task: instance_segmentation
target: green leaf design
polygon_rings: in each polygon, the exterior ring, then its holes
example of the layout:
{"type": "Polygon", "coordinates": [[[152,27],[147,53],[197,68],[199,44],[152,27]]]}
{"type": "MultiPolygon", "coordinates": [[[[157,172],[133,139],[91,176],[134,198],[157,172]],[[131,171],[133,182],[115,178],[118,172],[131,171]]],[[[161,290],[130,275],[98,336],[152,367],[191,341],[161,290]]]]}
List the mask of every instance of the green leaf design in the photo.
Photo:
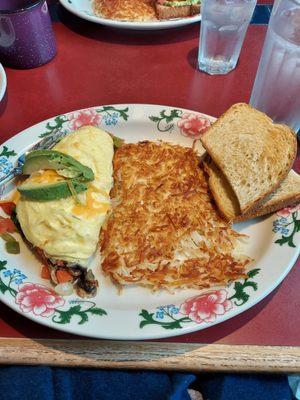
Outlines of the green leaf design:
{"type": "Polygon", "coordinates": [[[49,121],[46,125],[46,127],[47,131],[43,133],[38,137],[42,138],[45,137],[51,134],[54,130],[58,130],[62,128],[64,124],[64,123],[68,121],[67,117],[65,115],[61,115],[54,118],[54,125],[51,125],[51,124],[49,121]]]}
{"type": "Polygon", "coordinates": [[[296,247],[294,243],[293,242],[293,236],[291,235],[289,236],[282,236],[281,239],[277,239],[275,242],[275,243],[280,245],[281,246],[285,244],[289,244],[287,245],[294,248],[296,247]]]}
{"type": "Polygon", "coordinates": [[[161,132],[167,132],[173,129],[174,125],[173,120],[181,117],[182,111],[177,109],[173,109],[168,113],[167,114],[167,110],[163,110],[158,114],[161,116],[149,116],[148,118],[152,121],[156,123],[157,129],[161,132]]]}
{"type": "Polygon", "coordinates": [[[6,294],[4,293],[8,292],[14,297],[16,297],[17,291],[4,283],[2,279],[0,277],[0,291],[2,294],[6,294]]]}
{"type": "Polygon", "coordinates": [[[0,261],[0,271],[5,270],[6,270],[5,264],[6,266],[7,262],[8,261],[0,261]]]}
{"type": "Polygon", "coordinates": [[[8,158],[11,156],[15,156],[18,155],[14,152],[16,151],[10,150],[9,150],[7,146],[3,146],[2,151],[0,154],[0,156],[4,156],[8,158]]]}
{"type": "MultiPolygon", "coordinates": [[[[11,280],[8,285],[3,281],[1,277],[0,278],[0,291],[3,295],[4,294],[7,292],[8,292],[14,297],[16,297],[17,291],[14,289],[10,287],[11,280]]],[[[7,269],[6,268],[5,266],[7,263],[7,261],[0,261],[0,272],[7,269]]]]}
{"type": "Polygon", "coordinates": [[[166,322],[164,321],[159,321],[154,318],[154,313],[149,313],[146,309],[142,309],[140,314],[139,314],[143,319],[140,323],[140,328],[142,328],[146,326],[147,325],[153,324],[162,326],[165,329],[175,329],[182,328],[182,323],[184,323],[191,322],[190,318],[186,317],[185,317],[178,319],[173,318],[170,314],[166,314],[171,318],[171,320],[166,322]]]}
{"type": "Polygon", "coordinates": [[[77,316],[79,319],[78,325],[79,324],[81,325],[89,321],[89,314],[94,315],[102,316],[103,315],[107,315],[106,311],[100,308],[95,307],[95,303],[86,301],[87,302],[83,301],[79,304],[75,305],[64,311],[62,310],[56,309],[55,312],[54,316],[52,317],[52,321],[59,324],[67,324],[71,322],[72,318],[72,317],[77,316]],[[84,304],[85,303],[91,303],[92,305],[90,308],[86,309],[82,309],[82,304],[84,304]]]}
{"type": "Polygon", "coordinates": [[[286,244],[290,247],[295,248],[296,246],[294,243],[294,237],[297,232],[299,232],[300,228],[300,220],[296,218],[298,217],[298,211],[294,211],[296,212],[292,213],[292,218],[291,222],[288,222],[281,224],[281,227],[287,227],[291,225],[292,227],[291,231],[289,235],[282,235],[282,237],[281,238],[276,240],[275,243],[280,245],[281,246],[286,244]]]}
{"type": "Polygon", "coordinates": [[[260,270],[261,269],[258,268],[254,269],[248,272],[247,274],[249,278],[253,278],[255,276],[259,274],[260,270]]]}
{"type": "Polygon", "coordinates": [[[238,281],[234,283],[234,289],[235,293],[230,297],[229,296],[228,300],[232,300],[235,299],[234,304],[238,306],[240,306],[244,304],[249,300],[250,296],[245,290],[245,289],[250,287],[251,288],[255,291],[257,291],[257,287],[258,287],[256,282],[250,281],[250,279],[256,276],[260,271],[260,269],[253,269],[247,273],[248,277],[249,278],[245,278],[242,282],[238,281]]]}
{"type": "Polygon", "coordinates": [[[89,308],[88,312],[94,315],[100,315],[98,316],[107,315],[106,311],[100,308],[95,307],[90,309],[89,308]]]}
{"type": "Polygon", "coordinates": [[[112,106],[104,106],[101,108],[96,110],[98,114],[105,113],[111,116],[110,111],[112,111],[117,112],[121,118],[122,118],[126,121],[127,121],[129,116],[128,114],[129,108],[127,107],[123,109],[117,109],[116,107],[112,106]]]}
{"type": "Polygon", "coordinates": [[[149,116],[149,119],[154,122],[159,122],[161,119],[159,117],[153,116],[149,116]]]}

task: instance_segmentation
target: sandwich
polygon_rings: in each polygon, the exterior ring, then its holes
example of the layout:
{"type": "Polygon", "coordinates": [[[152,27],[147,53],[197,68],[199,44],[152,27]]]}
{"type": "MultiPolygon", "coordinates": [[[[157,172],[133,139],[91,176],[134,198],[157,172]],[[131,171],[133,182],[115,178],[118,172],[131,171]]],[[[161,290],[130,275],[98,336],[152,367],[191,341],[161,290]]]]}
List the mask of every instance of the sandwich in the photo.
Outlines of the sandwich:
{"type": "Polygon", "coordinates": [[[157,15],[159,19],[164,20],[187,17],[199,14],[200,12],[201,3],[200,0],[156,0],[155,5],[157,15]]]}
{"type": "Polygon", "coordinates": [[[221,116],[204,134],[201,141],[208,154],[208,156],[204,162],[210,189],[221,214],[228,221],[239,221],[249,219],[276,211],[281,208],[297,204],[300,200],[300,177],[291,168],[296,156],[297,146],[296,135],[288,126],[281,124],[276,124],[263,113],[243,103],[234,105],[221,116]]]}
{"type": "Polygon", "coordinates": [[[51,150],[40,150],[34,151],[26,156],[23,172],[28,178],[17,188],[20,195],[16,208],[16,221],[27,242],[42,261],[49,273],[49,278],[54,285],[59,285],[62,281],[70,283],[80,297],[93,297],[96,293],[98,284],[92,272],[88,267],[90,259],[97,247],[101,227],[110,208],[110,200],[109,193],[113,183],[112,176],[113,140],[109,134],[95,127],[85,126],[65,137],[51,150]]]}
{"type": "Polygon", "coordinates": [[[102,259],[102,270],[118,285],[141,285],[155,290],[164,289],[171,291],[176,288],[205,288],[216,285],[222,285],[246,276],[247,266],[252,260],[243,253],[245,236],[234,231],[220,216],[212,201],[203,169],[199,167],[198,155],[192,149],[162,142],[157,143],[147,141],[134,144],[125,144],[114,153],[114,187],[111,193],[113,206],[112,211],[102,229],[100,240],[102,259]]]}

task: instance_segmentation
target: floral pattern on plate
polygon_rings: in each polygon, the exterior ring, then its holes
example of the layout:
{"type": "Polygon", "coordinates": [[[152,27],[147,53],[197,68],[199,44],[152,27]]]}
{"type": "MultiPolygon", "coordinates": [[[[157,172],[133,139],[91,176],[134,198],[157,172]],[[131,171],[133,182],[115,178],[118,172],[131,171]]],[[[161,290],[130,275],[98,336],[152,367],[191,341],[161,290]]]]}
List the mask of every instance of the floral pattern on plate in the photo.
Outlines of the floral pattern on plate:
{"type": "Polygon", "coordinates": [[[273,223],[273,231],[276,233],[281,233],[282,237],[274,242],[282,246],[282,245],[286,244],[291,247],[296,247],[294,240],[296,233],[300,231],[300,215],[300,203],[294,207],[288,207],[278,211],[276,214],[281,218],[277,218],[273,223]]]}
{"type": "MultiPolygon", "coordinates": [[[[55,293],[49,282],[40,278],[40,266],[21,242],[21,254],[6,254],[5,249],[4,243],[0,241],[2,258],[6,255],[5,260],[0,263],[0,299],[11,308],[24,316],[48,326],[68,332],[99,338],[118,339],[148,339],[172,336],[206,328],[226,320],[248,309],[274,290],[291,268],[297,256],[299,245],[300,206],[279,210],[277,213],[254,224],[239,225],[244,233],[249,234],[251,244],[255,252],[260,248],[260,254],[255,261],[246,278],[233,282],[228,286],[211,288],[191,294],[161,294],[157,296],[143,288],[120,295],[116,288],[110,283],[106,288],[101,278],[98,296],[90,300],[82,299],[75,295],[62,297],[55,293]],[[272,267],[272,275],[268,274],[272,267]]],[[[135,142],[139,140],[163,140],[186,146],[192,147],[214,119],[194,111],[165,106],[151,105],[121,104],[119,105],[103,105],[76,111],[54,117],[40,123],[15,136],[0,147],[0,172],[9,170],[20,154],[43,137],[47,138],[51,144],[55,135],[64,136],[74,129],[87,124],[97,126],[109,131],[128,142],[135,142]]]]}
{"type": "Polygon", "coordinates": [[[152,115],[148,117],[150,120],[156,123],[157,128],[160,132],[164,132],[173,131],[176,126],[180,129],[180,133],[184,136],[194,139],[199,139],[202,134],[206,131],[211,124],[211,121],[207,118],[198,114],[189,112],[183,112],[177,109],[173,109],[169,111],[165,110],[160,111],[159,116],[152,115]]]}
{"type": "Polygon", "coordinates": [[[47,318],[52,317],[52,321],[58,324],[66,324],[71,322],[72,317],[77,316],[78,324],[82,324],[89,321],[89,316],[95,315],[99,316],[106,315],[106,311],[96,306],[95,302],[77,299],[68,301],[56,293],[53,289],[41,284],[23,281],[27,280],[27,276],[17,269],[10,270],[6,268],[7,261],[0,261],[0,291],[3,295],[7,293],[15,299],[15,303],[24,314],[32,314],[36,317],[41,318],[47,318]],[[67,302],[70,306],[67,308],[63,308],[67,302]]]}
{"type": "Polygon", "coordinates": [[[219,317],[225,314],[236,306],[238,307],[244,304],[249,300],[250,295],[245,288],[250,287],[255,291],[257,290],[257,283],[252,280],[253,277],[259,274],[260,269],[255,269],[248,272],[248,277],[241,281],[235,282],[233,286],[234,293],[229,296],[229,289],[223,289],[209,290],[199,295],[187,299],[177,307],[173,304],[158,307],[154,313],[143,309],[139,315],[143,318],[140,324],[140,328],[153,324],[159,325],[165,329],[183,328],[183,324],[194,322],[198,324],[204,323],[207,324],[215,322],[219,317]]]}

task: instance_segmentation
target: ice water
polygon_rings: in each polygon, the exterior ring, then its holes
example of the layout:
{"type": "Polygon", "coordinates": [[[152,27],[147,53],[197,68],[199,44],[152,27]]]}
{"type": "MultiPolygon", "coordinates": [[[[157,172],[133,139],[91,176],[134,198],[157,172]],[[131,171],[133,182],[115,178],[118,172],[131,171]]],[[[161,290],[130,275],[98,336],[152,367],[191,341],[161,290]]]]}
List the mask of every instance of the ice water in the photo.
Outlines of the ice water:
{"type": "Polygon", "coordinates": [[[276,121],[286,123],[297,132],[300,128],[300,2],[285,0],[285,4],[280,3],[271,18],[264,46],[250,101],[250,104],[267,114],[276,121]]]}
{"type": "Polygon", "coordinates": [[[198,62],[199,64],[199,69],[210,74],[225,74],[235,68],[249,23],[251,19],[257,0],[202,0],[201,12],[202,16],[201,25],[200,41],[198,62]]]}

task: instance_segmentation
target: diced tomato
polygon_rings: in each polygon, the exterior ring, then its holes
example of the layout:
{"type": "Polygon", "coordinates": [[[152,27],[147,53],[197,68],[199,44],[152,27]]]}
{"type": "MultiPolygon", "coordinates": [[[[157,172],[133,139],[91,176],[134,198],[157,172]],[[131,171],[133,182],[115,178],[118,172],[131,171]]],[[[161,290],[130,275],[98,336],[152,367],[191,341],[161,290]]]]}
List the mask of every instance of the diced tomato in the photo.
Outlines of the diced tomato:
{"type": "Polygon", "coordinates": [[[14,224],[10,218],[5,218],[1,216],[0,217],[0,234],[7,232],[11,233],[16,232],[16,229],[14,224]]]}
{"type": "Polygon", "coordinates": [[[41,272],[41,278],[49,280],[51,276],[49,270],[50,269],[46,266],[43,266],[41,272]]]}
{"type": "Polygon", "coordinates": [[[68,282],[73,280],[73,279],[72,275],[68,272],[64,270],[58,270],[56,273],[57,282],[62,283],[68,282]]]}
{"type": "Polygon", "coordinates": [[[0,206],[7,215],[12,215],[13,211],[14,211],[15,207],[16,206],[14,202],[8,201],[0,201],[0,206]]]}

